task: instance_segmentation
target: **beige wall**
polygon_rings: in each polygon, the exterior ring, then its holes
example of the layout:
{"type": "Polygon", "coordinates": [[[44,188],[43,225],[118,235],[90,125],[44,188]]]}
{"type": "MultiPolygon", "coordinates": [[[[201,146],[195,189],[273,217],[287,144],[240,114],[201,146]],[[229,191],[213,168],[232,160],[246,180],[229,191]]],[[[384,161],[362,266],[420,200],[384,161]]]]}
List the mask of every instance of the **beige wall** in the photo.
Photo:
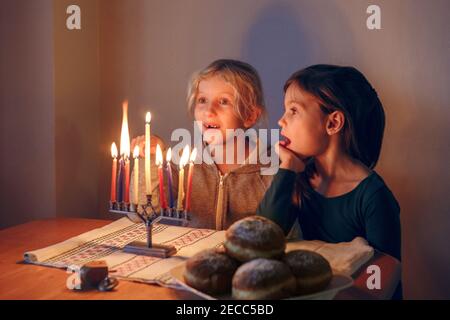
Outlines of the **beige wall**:
{"type": "Polygon", "coordinates": [[[58,216],[98,217],[98,202],[100,142],[99,77],[99,41],[98,0],[54,0],[54,22],[55,106],[55,148],[56,208],[58,216]],[[67,30],[66,25],[66,8],[75,2],[81,9],[81,30],[67,30]]]}
{"type": "MultiPolygon", "coordinates": [[[[36,146],[45,145],[51,152],[37,152],[36,163],[47,168],[50,174],[37,176],[30,185],[26,169],[20,172],[20,186],[6,187],[13,180],[10,167],[2,170],[2,196],[8,195],[8,199],[20,199],[22,186],[32,191],[39,190],[44,199],[38,212],[62,215],[76,215],[110,217],[106,210],[110,175],[109,143],[120,138],[121,101],[130,100],[130,127],[132,135],[143,133],[142,120],[147,109],[153,112],[153,131],[168,139],[173,128],[191,126],[185,111],[185,89],[190,74],[216,58],[229,57],[246,60],[258,68],[263,79],[272,127],[281,113],[283,81],[296,69],[315,63],[330,63],[354,65],[363,71],[377,89],[386,109],[387,125],[381,160],[377,168],[397,197],[402,208],[403,264],[404,291],[407,298],[450,298],[450,252],[447,247],[450,230],[450,201],[446,194],[450,187],[447,166],[450,156],[448,127],[450,116],[448,41],[448,1],[362,1],[358,0],[284,1],[259,0],[227,1],[99,0],[97,8],[96,1],[80,1],[85,19],[81,33],[66,32],[60,22],[66,14],[59,12],[66,2],[55,2],[54,27],[41,17],[32,23],[36,30],[55,30],[55,76],[51,77],[51,52],[33,43],[30,32],[14,24],[11,17],[6,18],[14,35],[11,39],[28,39],[28,48],[37,54],[17,55],[22,49],[17,40],[13,50],[2,53],[2,64],[13,76],[6,76],[2,68],[2,147],[19,148],[6,137],[19,134],[22,143],[31,139],[36,146]],[[4,58],[14,61],[39,60],[39,66],[33,65],[45,90],[35,91],[27,76],[30,71],[21,64],[14,67],[4,63],[4,58]],[[373,3],[380,4],[382,12],[382,31],[369,31],[365,26],[367,6],[373,3]],[[26,120],[35,129],[24,134],[17,131],[24,110],[33,110],[26,120]],[[37,116],[51,128],[51,116],[56,119],[55,132],[38,130],[34,124],[37,116]],[[40,101],[46,113],[35,112],[35,101],[40,101]],[[52,80],[55,86],[54,114],[52,104],[52,80]],[[44,156],[54,152],[56,162],[44,156]],[[38,189],[43,178],[45,191],[38,189]],[[55,144],[47,143],[53,134],[55,144]],[[15,121],[4,120],[4,113],[15,121]],[[55,177],[53,186],[51,176],[53,167],[55,177]],[[24,92],[29,98],[17,97],[24,92]]],[[[19,222],[28,218],[18,207],[8,206],[19,222]]],[[[28,167],[27,150],[13,168],[28,167]]],[[[38,37],[44,44],[51,45],[51,39],[45,32],[38,37]]],[[[20,18],[26,20],[23,8],[12,4],[20,18]]],[[[46,8],[36,12],[49,16],[49,1],[46,8]]],[[[10,34],[1,30],[3,44],[10,34]]]]}
{"type": "Polygon", "coordinates": [[[54,217],[56,213],[55,204],[55,153],[54,138],[55,134],[54,117],[53,37],[52,4],[51,0],[35,1],[17,0],[19,1],[2,1],[0,11],[0,164],[0,228],[39,218],[54,217]]]}
{"type": "Polygon", "coordinates": [[[46,1],[18,0],[2,2],[1,19],[1,143],[0,147],[2,158],[1,175],[1,201],[3,205],[0,228],[34,219],[59,216],[98,217],[98,170],[100,150],[99,77],[98,0],[84,0],[75,2],[82,8],[82,29],[70,31],[66,28],[66,9],[73,1],[60,0],[46,1]]]}

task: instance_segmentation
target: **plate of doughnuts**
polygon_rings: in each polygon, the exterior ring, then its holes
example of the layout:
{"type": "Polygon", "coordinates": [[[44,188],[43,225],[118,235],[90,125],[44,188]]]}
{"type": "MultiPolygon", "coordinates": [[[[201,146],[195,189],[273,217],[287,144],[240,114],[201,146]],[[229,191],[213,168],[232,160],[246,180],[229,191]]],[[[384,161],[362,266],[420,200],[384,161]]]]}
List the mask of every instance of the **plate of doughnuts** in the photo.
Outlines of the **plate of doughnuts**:
{"type": "Polygon", "coordinates": [[[340,291],[353,285],[353,279],[347,275],[333,274],[329,262],[318,253],[306,250],[296,250],[286,253],[286,242],[284,234],[280,227],[270,220],[259,216],[251,216],[238,221],[233,224],[227,229],[225,242],[220,248],[208,249],[199,252],[180,265],[171,270],[172,277],[185,288],[202,298],[210,300],[233,299],[246,300],[283,299],[305,300],[318,299],[326,300],[332,298],[340,291]]]}

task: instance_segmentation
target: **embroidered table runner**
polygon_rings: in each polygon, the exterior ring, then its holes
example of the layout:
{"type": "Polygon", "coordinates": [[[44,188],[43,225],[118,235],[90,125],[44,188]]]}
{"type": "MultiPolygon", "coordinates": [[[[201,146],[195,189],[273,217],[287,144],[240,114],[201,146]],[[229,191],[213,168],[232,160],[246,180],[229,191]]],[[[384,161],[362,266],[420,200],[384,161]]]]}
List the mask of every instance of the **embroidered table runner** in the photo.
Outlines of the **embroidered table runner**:
{"type": "Polygon", "coordinates": [[[175,246],[177,250],[176,255],[165,259],[153,257],[141,256],[123,252],[123,247],[127,244],[134,241],[146,241],[146,232],[144,223],[134,223],[127,218],[123,218],[101,228],[90,231],[62,242],[42,249],[26,252],[24,258],[26,262],[39,265],[61,268],[66,268],[73,265],[80,266],[90,261],[97,260],[104,260],[108,265],[109,269],[114,271],[111,275],[117,278],[134,281],[158,284],[171,287],[178,287],[175,282],[168,274],[170,270],[203,249],[220,246],[225,236],[225,231],[218,231],[206,229],[198,229],[157,224],[153,225],[153,243],[161,243],[175,246]]]}

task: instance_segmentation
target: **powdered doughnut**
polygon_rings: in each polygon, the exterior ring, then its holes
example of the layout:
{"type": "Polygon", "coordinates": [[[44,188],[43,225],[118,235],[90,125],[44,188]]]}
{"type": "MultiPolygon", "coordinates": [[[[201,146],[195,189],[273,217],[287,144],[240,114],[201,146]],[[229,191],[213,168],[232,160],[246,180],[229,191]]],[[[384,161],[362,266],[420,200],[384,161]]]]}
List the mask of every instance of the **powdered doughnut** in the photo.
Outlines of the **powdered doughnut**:
{"type": "Polygon", "coordinates": [[[268,259],[254,259],[238,268],[232,280],[232,294],[233,298],[238,299],[250,300],[257,299],[281,299],[294,295],[296,288],[296,282],[295,278],[287,265],[280,261],[268,259]]]}
{"type": "Polygon", "coordinates": [[[286,246],[286,242],[284,234],[282,230],[277,224],[266,218],[258,216],[252,216],[239,220],[231,225],[226,232],[226,240],[224,244],[227,254],[240,261],[245,262],[257,258],[278,259],[282,258],[286,246]]]}
{"type": "Polygon", "coordinates": [[[198,253],[189,259],[187,260],[184,278],[187,284],[194,288],[206,293],[217,294],[229,292],[231,288],[231,283],[233,275],[238,267],[238,262],[225,254],[213,249],[208,249],[198,253]]]}
{"type": "Polygon", "coordinates": [[[283,260],[290,268],[295,278],[296,278],[297,286],[296,294],[301,295],[308,294],[320,291],[326,288],[330,282],[332,277],[332,271],[329,262],[321,255],[315,252],[304,250],[294,250],[286,254],[283,260]]]}

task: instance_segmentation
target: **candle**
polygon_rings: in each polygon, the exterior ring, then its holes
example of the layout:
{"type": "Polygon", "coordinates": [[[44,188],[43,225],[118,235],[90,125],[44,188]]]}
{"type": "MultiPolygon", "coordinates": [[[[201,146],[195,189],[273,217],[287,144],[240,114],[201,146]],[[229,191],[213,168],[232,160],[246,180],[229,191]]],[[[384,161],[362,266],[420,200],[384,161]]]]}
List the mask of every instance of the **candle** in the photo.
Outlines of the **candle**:
{"type": "Polygon", "coordinates": [[[171,154],[172,156],[171,148],[169,148],[166,154],[166,167],[168,179],[168,184],[169,202],[169,206],[170,208],[174,208],[173,186],[173,181],[171,165],[171,154]]]}
{"type": "Polygon", "coordinates": [[[135,146],[133,153],[134,161],[134,204],[137,205],[139,204],[139,151],[139,146],[135,146]]]}
{"type": "Polygon", "coordinates": [[[111,146],[111,155],[113,159],[112,168],[111,187],[111,191],[110,198],[111,202],[115,202],[116,200],[116,189],[117,169],[117,157],[118,153],[117,148],[115,143],[113,142],[111,146]]]}
{"type": "Polygon", "coordinates": [[[128,103],[126,100],[123,104],[123,114],[121,134],[121,138],[120,153],[124,160],[124,167],[125,165],[124,175],[122,178],[124,181],[125,186],[124,187],[124,195],[123,195],[125,203],[129,203],[129,192],[130,170],[130,164],[129,160],[130,156],[130,139],[128,125],[128,118],[127,114],[128,110],[128,103]]]}
{"type": "Polygon", "coordinates": [[[160,196],[160,205],[162,209],[166,209],[167,207],[164,190],[163,166],[163,158],[161,149],[158,143],[156,149],[156,154],[155,163],[158,167],[159,186],[160,196]]]}
{"type": "Polygon", "coordinates": [[[146,116],[145,135],[145,178],[146,192],[147,196],[152,194],[151,172],[150,149],[151,151],[151,140],[150,129],[151,113],[147,112],[146,116]]]}
{"type": "Polygon", "coordinates": [[[188,212],[190,208],[190,204],[192,189],[192,182],[194,167],[194,162],[196,158],[197,153],[197,149],[195,148],[194,148],[191,154],[190,159],[188,175],[187,189],[186,194],[186,198],[185,211],[188,212]]]}
{"type": "Polygon", "coordinates": [[[184,166],[187,164],[189,156],[189,145],[186,145],[184,149],[180,160],[179,167],[179,182],[178,193],[177,210],[182,212],[183,208],[184,188],[184,166]]]}
{"type": "Polygon", "coordinates": [[[124,197],[124,201],[125,203],[129,203],[130,202],[129,195],[130,197],[129,191],[130,193],[130,161],[128,157],[126,157],[125,160],[125,186],[124,197]]]}
{"type": "Polygon", "coordinates": [[[122,202],[123,200],[123,185],[124,167],[124,163],[123,158],[122,156],[119,160],[119,172],[117,182],[117,200],[118,202],[122,202]]]}

